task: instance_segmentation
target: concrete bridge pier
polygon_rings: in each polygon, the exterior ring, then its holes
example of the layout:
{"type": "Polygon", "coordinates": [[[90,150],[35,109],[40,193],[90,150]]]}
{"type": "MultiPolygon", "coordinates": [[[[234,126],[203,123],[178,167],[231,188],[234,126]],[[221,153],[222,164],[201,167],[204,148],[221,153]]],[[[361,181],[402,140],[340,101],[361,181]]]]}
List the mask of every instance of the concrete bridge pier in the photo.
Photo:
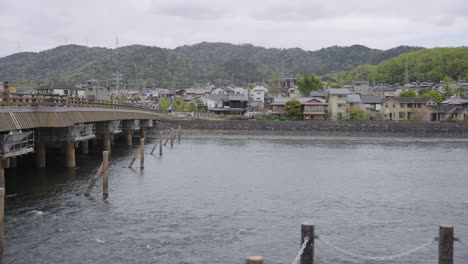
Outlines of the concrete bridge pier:
{"type": "Polygon", "coordinates": [[[146,132],[146,127],[141,127],[140,130],[140,138],[146,138],[147,130],[146,132]]]}
{"type": "Polygon", "coordinates": [[[153,122],[154,121],[145,119],[146,120],[140,120],[140,138],[146,138],[147,134],[147,131],[151,129],[153,126],[153,122]]]}
{"type": "Polygon", "coordinates": [[[87,140],[85,140],[80,142],[80,151],[82,155],[87,155],[89,152],[89,141],[87,140]]]}
{"type": "Polygon", "coordinates": [[[106,151],[111,152],[111,134],[108,132],[107,132],[103,134],[103,150],[106,151]]]}
{"type": "Polygon", "coordinates": [[[110,135],[110,141],[111,145],[114,145],[115,143],[115,135],[116,134],[112,133],[110,135]]]}
{"type": "Polygon", "coordinates": [[[46,148],[45,143],[37,143],[36,146],[35,154],[36,164],[36,168],[45,168],[46,166],[46,148]]]}
{"type": "Polygon", "coordinates": [[[133,136],[133,129],[125,129],[125,137],[127,146],[132,146],[133,136]]]}
{"type": "Polygon", "coordinates": [[[75,149],[75,145],[74,142],[65,142],[65,167],[70,168],[72,168],[76,167],[75,149]]]}

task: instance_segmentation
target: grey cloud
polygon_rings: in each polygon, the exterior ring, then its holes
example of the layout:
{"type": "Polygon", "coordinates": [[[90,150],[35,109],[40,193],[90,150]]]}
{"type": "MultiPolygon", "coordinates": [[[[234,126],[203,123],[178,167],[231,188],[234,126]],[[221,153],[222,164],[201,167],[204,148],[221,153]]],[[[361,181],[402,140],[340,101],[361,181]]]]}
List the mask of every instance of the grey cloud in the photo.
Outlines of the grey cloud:
{"type": "Polygon", "coordinates": [[[220,41],[236,43],[248,43],[270,47],[298,47],[311,50],[332,45],[348,45],[357,43],[377,48],[390,48],[401,44],[420,45],[430,47],[443,44],[450,45],[466,45],[466,26],[468,22],[468,5],[465,0],[447,0],[443,3],[424,0],[329,0],[325,1],[309,0],[238,0],[234,1],[222,0],[69,0],[43,0],[39,1],[23,0],[0,0],[0,43],[0,56],[4,56],[18,51],[18,43],[21,43],[21,50],[36,51],[64,44],[67,38],[69,43],[84,44],[87,37],[88,45],[114,47],[117,35],[121,46],[135,43],[173,48],[180,45],[197,43],[203,41],[220,41]],[[448,37],[441,42],[441,35],[448,37]]]}

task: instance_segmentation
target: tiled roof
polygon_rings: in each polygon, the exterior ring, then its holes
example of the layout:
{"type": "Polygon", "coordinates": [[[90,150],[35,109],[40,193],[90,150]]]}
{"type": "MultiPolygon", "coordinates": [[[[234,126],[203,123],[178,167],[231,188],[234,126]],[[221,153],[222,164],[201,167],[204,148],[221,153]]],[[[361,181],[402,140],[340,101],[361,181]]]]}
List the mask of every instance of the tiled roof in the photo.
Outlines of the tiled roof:
{"type": "Polygon", "coordinates": [[[389,100],[391,99],[396,101],[400,103],[426,103],[433,99],[429,98],[422,98],[404,97],[390,97],[388,98],[383,101],[389,100]]]}
{"type": "Polygon", "coordinates": [[[351,93],[348,89],[344,88],[330,88],[329,90],[328,88],[328,93],[331,94],[338,94],[336,95],[343,94],[349,94],[351,93]]]}
{"type": "Polygon", "coordinates": [[[380,104],[382,102],[382,98],[378,96],[365,95],[361,95],[361,99],[364,104],[380,104]]]}

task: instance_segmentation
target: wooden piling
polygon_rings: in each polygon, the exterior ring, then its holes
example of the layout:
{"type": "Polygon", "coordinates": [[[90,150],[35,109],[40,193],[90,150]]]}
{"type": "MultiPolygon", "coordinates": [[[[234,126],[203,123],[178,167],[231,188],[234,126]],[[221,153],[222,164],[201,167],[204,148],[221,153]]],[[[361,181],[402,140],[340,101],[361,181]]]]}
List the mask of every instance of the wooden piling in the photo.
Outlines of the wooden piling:
{"type": "Polygon", "coordinates": [[[95,185],[97,181],[102,174],[103,168],[104,163],[102,162],[97,172],[91,181],[85,193],[85,196],[89,196],[90,193],[92,189],[95,185]]]}
{"type": "Polygon", "coordinates": [[[170,134],[171,142],[171,147],[173,147],[173,143],[174,139],[173,134],[174,136],[174,131],[172,127],[171,130],[170,134]]]}
{"type": "Polygon", "coordinates": [[[303,253],[301,256],[300,263],[303,264],[313,264],[314,256],[314,225],[309,223],[303,223],[301,226],[301,241],[300,248],[304,242],[306,237],[310,238],[309,239],[307,243],[303,253]]]}
{"type": "Polygon", "coordinates": [[[140,169],[144,169],[144,146],[145,138],[141,138],[140,141],[140,169]]]}
{"type": "Polygon", "coordinates": [[[162,156],[163,152],[162,144],[163,138],[163,133],[164,132],[160,131],[159,136],[159,155],[162,156]]]}
{"type": "Polygon", "coordinates": [[[4,169],[1,160],[0,161],[0,264],[3,264],[4,246],[4,206],[5,186],[4,169]]]}
{"type": "Polygon", "coordinates": [[[152,149],[150,153],[152,156],[154,152],[158,145],[158,140],[152,149]]]}
{"type": "Polygon", "coordinates": [[[454,227],[451,225],[440,225],[439,228],[439,264],[453,264],[454,262],[453,258],[454,250],[453,246],[454,242],[454,227]]]}
{"type": "MultiPolygon", "coordinates": [[[[166,145],[171,138],[172,138],[172,134],[170,133],[166,139],[164,143],[164,146],[166,146],[166,145]]],[[[172,128],[171,129],[172,131],[172,128]]]]}
{"type": "Polygon", "coordinates": [[[103,151],[103,197],[106,198],[108,197],[108,181],[109,177],[108,172],[108,158],[109,152],[107,151],[103,151]]]}
{"type": "Polygon", "coordinates": [[[245,264],[263,264],[263,258],[260,256],[247,256],[245,260],[245,264]]]}
{"type": "Polygon", "coordinates": [[[133,164],[141,153],[141,146],[140,146],[133,156],[131,161],[128,166],[128,168],[132,168],[133,164]]]}
{"type": "Polygon", "coordinates": [[[177,131],[178,137],[178,141],[180,144],[181,140],[181,125],[179,125],[178,132],[177,131]]]}

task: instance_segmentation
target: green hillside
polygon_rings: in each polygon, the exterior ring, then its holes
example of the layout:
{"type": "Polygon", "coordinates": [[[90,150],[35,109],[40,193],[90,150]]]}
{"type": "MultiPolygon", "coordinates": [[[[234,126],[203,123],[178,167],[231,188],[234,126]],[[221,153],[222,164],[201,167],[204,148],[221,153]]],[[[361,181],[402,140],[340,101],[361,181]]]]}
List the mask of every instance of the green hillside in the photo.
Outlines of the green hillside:
{"type": "Polygon", "coordinates": [[[330,77],[333,77],[349,82],[353,80],[367,80],[378,83],[390,83],[388,84],[398,83],[402,84],[406,82],[420,82],[430,80],[434,81],[449,80],[468,79],[468,47],[459,47],[455,48],[437,48],[420,50],[411,52],[383,61],[377,65],[371,65],[369,64],[361,65],[348,72],[343,72],[335,74],[329,74],[330,77]]]}
{"type": "Polygon", "coordinates": [[[388,50],[378,50],[359,45],[344,47],[335,46],[314,51],[306,51],[298,48],[290,49],[269,49],[248,44],[242,45],[236,45],[225,43],[205,43],[169,49],[136,45],[113,49],[72,45],[63,46],[37,53],[29,52],[18,53],[0,59],[0,80],[9,80],[15,83],[54,82],[65,82],[72,83],[91,78],[96,78],[108,81],[111,86],[112,73],[118,71],[123,74],[125,83],[128,87],[155,86],[169,87],[174,85],[213,82],[217,83],[233,79],[236,84],[241,85],[246,84],[248,80],[257,81],[268,78],[273,72],[284,72],[285,77],[305,73],[313,73],[321,75],[330,72],[348,71],[362,64],[375,64],[403,53],[420,49],[421,48],[403,46],[388,50]]]}

